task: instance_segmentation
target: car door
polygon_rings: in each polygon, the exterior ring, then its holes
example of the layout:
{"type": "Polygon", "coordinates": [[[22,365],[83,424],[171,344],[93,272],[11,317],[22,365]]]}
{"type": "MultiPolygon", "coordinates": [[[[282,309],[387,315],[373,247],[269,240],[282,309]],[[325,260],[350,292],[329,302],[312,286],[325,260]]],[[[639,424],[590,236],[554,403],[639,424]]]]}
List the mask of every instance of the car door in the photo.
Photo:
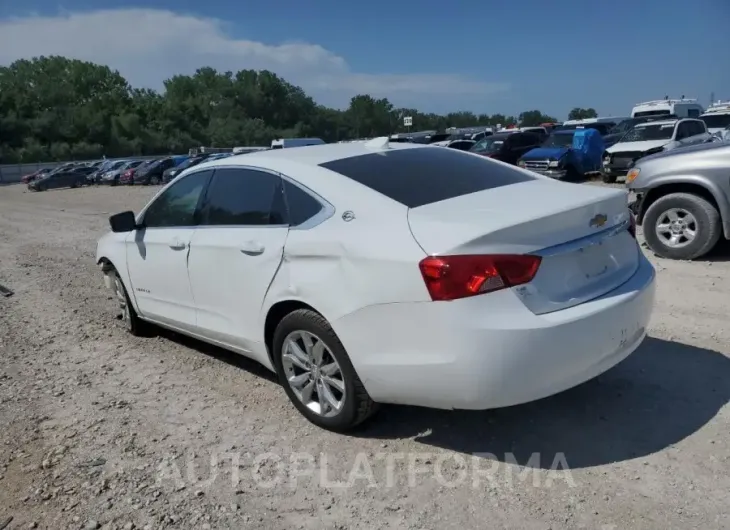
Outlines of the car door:
{"type": "Polygon", "coordinates": [[[190,331],[195,330],[196,312],[188,275],[188,261],[191,241],[197,222],[198,211],[213,170],[203,170],[188,175],[161,192],[140,216],[141,229],[130,234],[126,239],[127,263],[133,296],[135,297],[140,315],[166,325],[190,331]]]}
{"type": "Polygon", "coordinates": [[[688,144],[693,145],[701,144],[707,142],[710,138],[711,135],[709,134],[705,125],[701,120],[695,120],[690,122],[691,135],[688,139],[688,144]]]}
{"type": "Polygon", "coordinates": [[[261,351],[255,346],[263,341],[263,325],[260,320],[263,301],[270,285],[281,264],[288,228],[281,178],[277,174],[253,168],[216,168],[201,210],[200,225],[191,242],[189,262],[189,274],[197,310],[197,325],[202,335],[249,352],[261,351]]]}

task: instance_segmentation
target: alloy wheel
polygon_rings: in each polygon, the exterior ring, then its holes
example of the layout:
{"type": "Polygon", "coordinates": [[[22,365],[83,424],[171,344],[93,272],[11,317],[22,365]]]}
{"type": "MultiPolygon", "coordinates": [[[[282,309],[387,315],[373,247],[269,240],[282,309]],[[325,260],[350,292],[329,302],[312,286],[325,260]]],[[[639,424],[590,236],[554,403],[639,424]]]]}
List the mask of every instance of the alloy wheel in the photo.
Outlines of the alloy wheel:
{"type": "Polygon", "coordinates": [[[696,239],[698,226],[695,217],[688,211],[682,208],[671,208],[659,215],[655,225],[655,230],[656,234],[663,244],[672,248],[682,248],[692,243],[696,239]]]}
{"type": "Polygon", "coordinates": [[[346,397],[346,390],[343,373],[339,364],[326,344],[317,336],[309,332],[301,330],[290,333],[283,342],[281,354],[282,366],[288,383],[293,392],[303,405],[316,414],[325,417],[331,417],[336,415],[342,410],[346,397]]]}

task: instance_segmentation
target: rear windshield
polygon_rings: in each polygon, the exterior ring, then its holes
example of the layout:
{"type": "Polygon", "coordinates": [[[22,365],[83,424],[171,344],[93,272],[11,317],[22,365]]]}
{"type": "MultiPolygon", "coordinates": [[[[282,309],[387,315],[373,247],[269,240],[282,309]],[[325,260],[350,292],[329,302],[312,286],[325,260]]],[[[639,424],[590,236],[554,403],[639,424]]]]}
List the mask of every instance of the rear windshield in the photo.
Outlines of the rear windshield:
{"type": "Polygon", "coordinates": [[[453,149],[431,148],[396,149],[336,160],[322,164],[321,167],[339,173],[368,187],[408,207],[413,208],[481,191],[533,180],[536,178],[517,170],[489,160],[485,158],[453,149]]]}

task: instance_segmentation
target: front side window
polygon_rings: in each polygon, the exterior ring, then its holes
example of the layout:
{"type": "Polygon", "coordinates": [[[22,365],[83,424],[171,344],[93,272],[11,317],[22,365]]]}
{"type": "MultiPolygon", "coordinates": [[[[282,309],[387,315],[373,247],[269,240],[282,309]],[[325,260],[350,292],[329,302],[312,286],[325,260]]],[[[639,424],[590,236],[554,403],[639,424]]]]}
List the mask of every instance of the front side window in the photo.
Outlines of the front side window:
{"type": "Polygon", "coordinates": [[[226,168],[216,170],[207,193],[202,210],[201,225],[279,225],[286,224],[286,213],[281,178],[271,173],[247,168],[226,168]]]}
{"type": "Polygon", "coordinates": [[[143,224],[147,228],[187,227],[196,225],[195,213],[202,197],[203,192],[213,172],[209,170],[194,173],[185,177],[168,188],[149,206],[144,215],[143,224]]]}

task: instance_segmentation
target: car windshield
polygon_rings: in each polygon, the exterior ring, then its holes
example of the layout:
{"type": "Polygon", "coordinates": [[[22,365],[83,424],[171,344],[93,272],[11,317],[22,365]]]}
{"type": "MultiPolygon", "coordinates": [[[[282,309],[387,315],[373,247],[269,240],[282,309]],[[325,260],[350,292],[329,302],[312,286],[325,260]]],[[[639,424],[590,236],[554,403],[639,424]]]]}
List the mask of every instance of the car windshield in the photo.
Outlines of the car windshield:
{"type": "Polygon", "coordinates": [[[542,147],[567,147],[572,145],[573,141],[573,134],[569,133],[565,133],[557,134],[553,133],[543,142],[542,147]]]}
{"type": "Polygon", "coordinates": [[[715,129],[722,129],[730,126],[730,113],[726,114],[712,114],[700,117],[700,119],[704,121],[708,129],[712,128],[715,129]]]}
{"type": "Polygon", "coordinates": [[[636,127],[627,133],[621,140],[621,142],[629,142],[646,141],[672,139],[675,123],[670,124],[655,124],[636,127]]]}
{"type": "Polygon", "coordinates": [[[631,119],[625,120],[620,122],[608,131],[609,134],[622,134],[628,131],[634,127],[638,123],[646,120],[640,120],[631,119]]]}
{"type": "Polygon", "coordinates": [[[484,138],[472,146],[470,150],[471,152],[486,153],[494,153],[500,150],[504,143],[505,137],[488,136],[484,138]]]}

